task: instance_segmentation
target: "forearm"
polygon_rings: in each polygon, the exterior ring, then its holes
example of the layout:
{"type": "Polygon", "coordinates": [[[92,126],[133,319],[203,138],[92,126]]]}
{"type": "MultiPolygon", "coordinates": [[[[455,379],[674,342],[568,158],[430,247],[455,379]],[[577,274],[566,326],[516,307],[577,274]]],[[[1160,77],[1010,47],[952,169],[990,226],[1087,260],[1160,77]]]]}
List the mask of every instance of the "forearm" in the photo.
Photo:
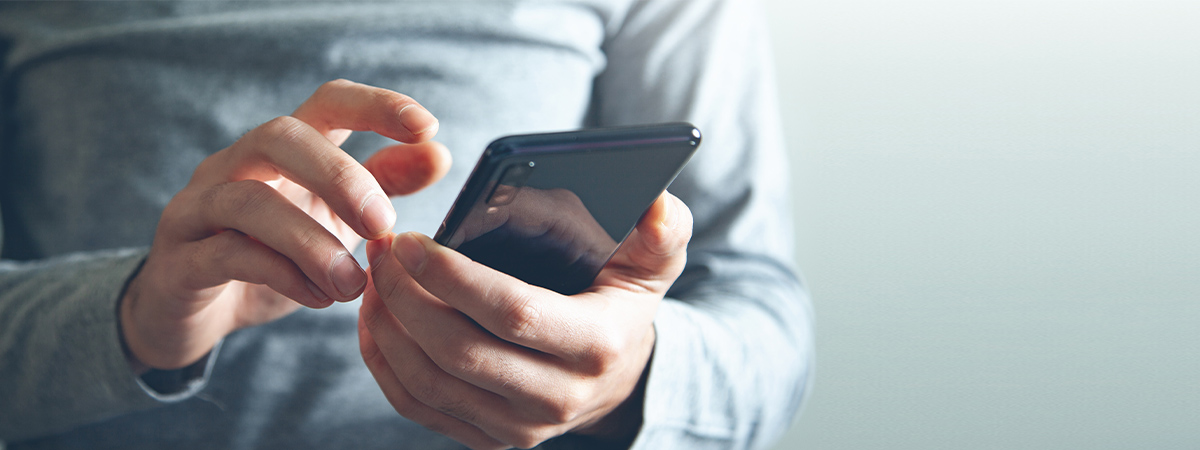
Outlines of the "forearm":
{"type": "Polygon", "coordinates": [[[660,308],[656,321],[658,339],[647,388],[644,424],[634,448],[762,448],[769,445],[788,428],[806,391],[812,360],[811,317],[806,294],[799,283],[783,271],[752,261],[724,261],[719,270],[725,272],[680,294],[685,300],[667,300],[660,308]]]}
{"type": "Polygon", "coordinates": [[[138,381],[121,350],[116,312],[117,302],[126,281],[142,261],[146,252],[139,250],[126,250],[62,257],[30,263],[6,261],[0,263],[0,399],[0,439],[14,441],[51,433],[157,404],[158,400],[138,381]]]}

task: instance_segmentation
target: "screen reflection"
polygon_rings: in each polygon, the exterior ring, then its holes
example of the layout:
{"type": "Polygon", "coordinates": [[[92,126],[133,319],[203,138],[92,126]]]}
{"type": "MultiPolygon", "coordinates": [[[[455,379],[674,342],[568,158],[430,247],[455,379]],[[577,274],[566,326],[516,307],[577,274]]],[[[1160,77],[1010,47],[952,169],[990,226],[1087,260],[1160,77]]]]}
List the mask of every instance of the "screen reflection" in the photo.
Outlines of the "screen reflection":
{"type": "Polygon", "coordinates": [[[588,286],[618,245],[600,225],[575,193],[565,189],[540,189],[527,186],[521,187],[502,185],[495,190],[506,197],[507,202],[492,202],[478,202],[451,241],[459,242],[458,251],[476,261],[494,268],[529,283],[569,295],[580,292],[588,286]]]}

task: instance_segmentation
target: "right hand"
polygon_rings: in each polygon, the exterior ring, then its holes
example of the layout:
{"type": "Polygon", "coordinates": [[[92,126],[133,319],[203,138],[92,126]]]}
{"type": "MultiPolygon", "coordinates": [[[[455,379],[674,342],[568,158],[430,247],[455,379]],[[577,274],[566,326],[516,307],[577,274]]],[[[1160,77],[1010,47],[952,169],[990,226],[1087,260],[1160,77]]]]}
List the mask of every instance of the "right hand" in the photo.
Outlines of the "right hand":
{"type": "Polygon", "coordinates": [[[203,160],[188,183],[164,209],[146,262],[129,284],[119,305],[121,331],[130,365],[140,372],[149,368],[174,369],[190,365],[208,353],[218,340],[234,330],[273,321],[303,306],[322,309],[336,301],[351,301],[362,293],[368,277],[350,253],[363,240],[389,235],[397,215],[387,197],[415,192],[440,179],[447,172],[451,156],[444,146],[429,140],[437,131],[437,120],[411,98],[394,92],[338,79],[324,84],[290,116],[283,116],[259,126],[230,146],[203,160]],[[370,131],[406,143],[384,148],[362,165],[339,148],[352,131],[370,131]]]}

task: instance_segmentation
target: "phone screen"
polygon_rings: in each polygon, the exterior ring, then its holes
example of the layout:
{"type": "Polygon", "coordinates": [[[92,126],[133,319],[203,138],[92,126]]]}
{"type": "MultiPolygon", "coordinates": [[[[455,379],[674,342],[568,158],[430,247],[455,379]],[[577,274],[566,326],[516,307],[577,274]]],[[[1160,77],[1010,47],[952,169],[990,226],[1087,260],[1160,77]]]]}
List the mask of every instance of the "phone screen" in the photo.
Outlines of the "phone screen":
{"type": "Polygon", "coordinates": [[[636,225],[639,218],[680,171],[700,144],[700,132],[691,124],[670,124],[651,126],[618,128],[504,137],[493,142],[484,153],[435,239],[476,261],[533,284],[568,295],[585,290],[636,225]]]}

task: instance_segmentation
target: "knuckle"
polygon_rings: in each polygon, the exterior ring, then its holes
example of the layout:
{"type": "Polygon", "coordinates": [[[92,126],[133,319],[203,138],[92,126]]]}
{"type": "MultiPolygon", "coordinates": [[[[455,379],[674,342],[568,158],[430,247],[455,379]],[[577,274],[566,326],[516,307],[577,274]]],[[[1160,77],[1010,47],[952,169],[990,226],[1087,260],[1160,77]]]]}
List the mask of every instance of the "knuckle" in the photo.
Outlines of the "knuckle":
{"type": "Polygon", "coordinates": [[[622,347],[615,339],[606,334],[601,334],[591,341],[582,355],[580,359],[581,366],[580,369],[583,373],[589,376],[600,376],[609,372],[613,369],[620,357],[622,352],[622,347]]]}
{"type": "Polygon", "coordinates": [[[541,441],[537,439],[536,435],[532,433],[521,432],[513,435],[510,439],[505,440],[514,447],[524,449],[529,449],[537,446],[541,441]]]}
{"type": "MultiPolygon", "coordinates": [[[[421,269],[420,276],[433,277],[437,277],[441,274],[446,274],[450,276],[456,275],[454,261],[442,252],[432,252],[432,254],[428,254],[428,259],[421,269]],[[449,271],[444,268],[451,268],[449,271]]],[[[438,296],[447,299],[459,299],[468,298],[472,295],[469,287],[466,283],[458,282],[450,282],[443,286],[446,294],[438,296]]]]}
{"type": "Polygon", "coordinates": [[[292,238],[300,248],[314,248],[320,246],[323,237],[321,233],[313,227],[301,227],[297,228],[293,228],[293,233],[292,238]]]}
{"type": "Polygon", "coordinates": [[[409,383],[412,387],[412,395],[422,403],[442,413],[469,423],[475,423],[479,419],[477,408],[469,402],[456,397],[447,388],[447,384],[441,379],[446,375],[440,370],[432,366],[421,370],[409,383]]]}
{"type": "Polygon", "coordinates": [[[414,397],[418,398],[421,402],[436,407],[444,403],[446,394],[439,379],[439,375],[436,370],[431,367],[427,367],[417,371],[406,385],[411,387],[414,397]]]}
{"type": "Polygon", "coordinates": [[[351,160],[335,160],[327,165],[326,179],[329,180],[330,185],[348,194],[355,192],[363,183],[362,179],[365,175],[360,170],[358,163],[351,160]]]}
{"type": "MultiPolygon", "coordinates": [[[[381,306],[367,307],[365,302],[361,310],[361,314],[363,323],[368,333],[373,330],[377,332],[386,327],[387,315],[391,315],[387,309],[381,306]]],[[[377,345],[372,345],[374,352],[382,358],[382,354],[377,345]]]]}
{"type": "Polygon", "coordinates": [[[587,397],[579,388],[574,388],[566,390],[552,400],[547,402],[544,408],[547,420],[552,423],[557,424],[569,424],[574,422],[584,414],[587,403],[587,397]]]}
{"type": "Polygon", "coordinates": [[[292,227],[289,238],[296,249],[301,249],[304,253],[296,253],[296,257],[308,258],[315,263],[315,267],[330,267],[338,254],[338,245],[336,239],[325,229],[319,225],[312,223],[306,226],[292,227]]]}
{"type": "Polygon", "coordinates": [[[501,359],[491,363],[495,368],[496,374],[496,378],[500,380],[502,388],[505,392],[511,392],[520,394],[524,394],[535,390],[530,385],[530,377],[525,367],[518,363],[507,359],[501,359]]]}
{"type": "Polygon", "coordinates": [[[346,88],[354,85],[355,83],[349,80],[342,78],[331,80],[324,83],[316,90],[316,95],[322,95],[329,94],[330,91],[334,91],[346,88]]]}
{"type": "Polygon", "coordinates": [[[229,267],[232,260],[237,249],[233,237],[241,232],[226,230],[205,241],[205,245],[201,245],[197,252],[193,253],[193,258],[195,258],[193,270],[201,271],[208,268],[217,267],[229,267]]]}
{"type": "Polygon", "coordinates": [[[216,167],[220,167],[220,159],[233,151],[231,148],[226,148],[208,156],[199,163],[193,173],[193,180],[200,177],[204,174],[208,174],[216,171],[216,167]]]}
{"type": "Polygon", "coordinates": [[[512,306],[504,313],[502,322],[510,337],[515,339],[536,338],[542,317],[540,309],[527,292],[513,294],[508,304],[512,306]]]}
{"type": "Polygon", "coordinates": [[[549,194],[556,204],[567,205],[574,207],[583,206],[582,200],[571,190],[560,188],[555,188],[550,190],[549,194]]]}
{"type": "Polygon", "coordinates": [[[266,206],[271,200],[275,194],[275,190],[261,182],[253,180],[244,180],[235,182],[217,185],[207,191],[205,195],[205,204],[219,216],[234,218],[242,218],[258,211],[266,206]]]}
{"type": "Polygon", "coordinates": [[[225,193],[224,192],[228,187],[227,183],[223,183],[209,187],[198,194],[196,199],[198,208],[201,216],[208,217],[213,217],[218,210],[218,202],[225,193]]]}
{"type": "MultiPolygon", "coordinates": [[[[422,403],[408,392],[406,387],[400,386],[405,391],[387,396],[389,402],[398,413],[403,416],[409,418],[418,417],[422,411],[422,403]]],[[[377,364],[388,364],[380,355],[377,359],[377,364]]],[[[380,352],[376,354],[382,355],[380,352]]]]}
{"type": "Polygon", "coordinates": [[[305,130],[309,126],[297,118],[290,116],[279,116],[265,123],[254,130],[247,136],[254,140],[261,140],[274,141],[286,144],[300,140],[303,135],[305,130]]]}
{"type": "Polygon", "coordinates": [[[262,209],[275,197],[276,191],[270,187],[258,181],[247,180],[238,182],[238,195],[233,195],[226,198],[228,202],[228,210],[237,214],[240,216],[247,215],[262,209]]]}
{"type": "Polygon", "coordinates": [[[399,278],[386,273],[386,271],[372,269],[372,277],[375,290],[381,300],[385,302],[393,300],[400,300],[405,298],[407,292],[399,278]]]}
{"type": "Polygon", "coordinates": [[[374,289],[381,302],[385,303],[392,300],[403,298],[403,292],[396,277],[386,274],[386,271],[378,270],[378,268],[370,268],[374,289]]]}
{"type": "Polygon", "coordinates": [[[457,399],[448,400],[435,407],[435,409],[445,414],[465,422],[474,424],[479,422],[479,416],[476,407],[469,402],[457,399]]]}
{"type": "Polygon", "coordinates": [[[485,352],[479,343],[475,342],[467,342],[467,339],[462,339],[450,338],[460,341],[451,345],[457,348],[454,353],[455,356],[451,366],[455,374],[462,375],[474,374],[480,371],[483,366],[486,357],[485,352]]]}
{"type": "Polygon", "coordinates": [[[208,283],[209,273],[214,265],[211,261],[213,257],[206,245],[201,244],[194,246],[195,250],[183,253],[181,260],[183,270],[179,271],[181,281],[184,288],[191,290],[199,290],[205,288],[208,283]]]}

